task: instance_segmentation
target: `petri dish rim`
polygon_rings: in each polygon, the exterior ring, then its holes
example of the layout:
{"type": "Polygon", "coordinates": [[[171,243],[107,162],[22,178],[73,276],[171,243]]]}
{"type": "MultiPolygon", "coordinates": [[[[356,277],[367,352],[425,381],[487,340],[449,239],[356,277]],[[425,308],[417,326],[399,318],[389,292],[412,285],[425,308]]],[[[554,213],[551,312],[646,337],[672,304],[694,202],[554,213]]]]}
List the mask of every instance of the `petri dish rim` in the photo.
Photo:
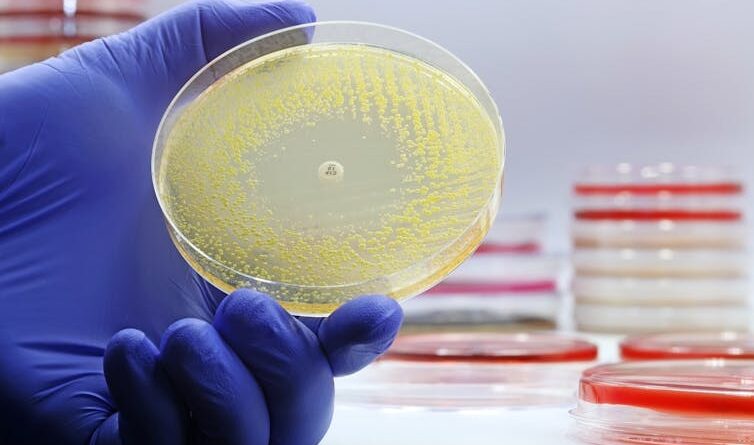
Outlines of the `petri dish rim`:
{"type": "Polygon", "coordinates": [[[734,359],[706,359],[632,361],[599,365],[583,371],[579,384],[579,401],[598,405],[621,406],[649,409],[664,413],[689,416],[718,416],[722,418],[754,419],[754,384],[746,388],[741,387],[723,386],[722,381],[716,386],[712,383],[700,381],[706,377],[725,377],[719,370],[743,369],[750,371],[754,370],[754,360],[734,359]],[[662,381],[662,377],[673,376],[672,372],[692,368],[700,380],[699,384],[692,382],[688,374],[682,374],[683,383],[673,383],[662,381]],[[701,371],[707,371],[706,375],[701,371]]]}
{"type": "Polygon", "coordinates": [[[740,195],[745,187],[737,173],[736,169],[727,165],[659,163],[633,163],[623,162],[615,164],[591,164],[583,168],[574,184],[572,189],[575,195],[584,197],[595,196],[610,196],[618,194],[630,194],[640,196],[650,196],[666,193],[670,195],[740,195]]]}
{"type": "Polygon", "coordinates": [[[627,360],[712,359],[716,358],[735,359],[754,359],[754,336],[746,333],[737,332],[697,333],[681,333],[631,336],[624,339],[619,346],[622,359],[627,360]]]}
{"type": "Polygon", "coordinates": [[[587,341],[572,337],[552,334],[508,333],[460,333],[422,334],[415,334],[399,337],[381,360],[387,361],[439,363],[443,362],[464,363],[510,364],[517,363],[553,363],[586,362],[596,360],[598,353],[597,346],[587,341]],[[488,348],[474,348],[474,344],[486,341],[491,343],[498,348],[490,352],[488,348]],[[515,350],[511,353],[512,345],[515,350]]]}
{"type": "MultiPolygon", "coordinates": [[[[480,219],[491,211],[493,215],[497,214],[502,187],[503,175],[506,158],[505,132],[499,110],[487,87],[473,70],[456,56],[440,45],[428,39],[396,27],[363,21],[342,21],[314,22],[288,27],[265,34],[246,41],[224,52],[205,65],[184,84],[168,105],[157,128],[154,139],[151,158],[151,172],[153,189],[164,219],[172,231],[171,236],[176,235],[197,254],[217,267],[250,281],[263,285],[273,285],[293,289],[314,289],[321,290],[344,289],[373,282],[389,279],[392,275],[377,277],[361,282],[332,285],[312,286],[268,280],[243,273],[216,260],[199,248],[179,230],[168,212],[159,192],[159,157],[164,147],[163,139],[170,120],[180,114],[180,102],[198,79],[214,69],[217,64],[241,50],[245,48],[283,34],[310,29],[316,35],[317,28],[345,26],[363,27],[398,34],[428,46],[458,67],[472,80],[483,96],[469,88],[468,83],[459,79],[454,75],[424,59],[411,54],[406,54],[440,70],[472,94],[489,118],[496,132],[498,149],[500,156],[500,164],[497,174],[498,180],[485,205],[459,236],[432,254],[416,263],[411,268],[424,264],[440,256],[478,225],[480,219]]],[[[279,49],[265,53],[256,58],[246,60],[215,79],[214,83],[235,69],[251,61],[276,53],[279,49]]],[[[205,276],[206,271],[196,269],[198,273],[213,283],[216,283],[205,276]]],[[[415,295],[429,288],[431,284],[411,293],[415,295]]],[[[394,272],[395,275],[406,272],[405,269],[394,272]]],[[[384,48],[392,51],[401,52],[393,48],[384,48]]],[[[319,315],[307,313],[305,315],[319,315]]],[[[485,232],[489,230],[490,223],[485,232]]],[[[473,253],[473,248],[468,254],[473,253]]]]}

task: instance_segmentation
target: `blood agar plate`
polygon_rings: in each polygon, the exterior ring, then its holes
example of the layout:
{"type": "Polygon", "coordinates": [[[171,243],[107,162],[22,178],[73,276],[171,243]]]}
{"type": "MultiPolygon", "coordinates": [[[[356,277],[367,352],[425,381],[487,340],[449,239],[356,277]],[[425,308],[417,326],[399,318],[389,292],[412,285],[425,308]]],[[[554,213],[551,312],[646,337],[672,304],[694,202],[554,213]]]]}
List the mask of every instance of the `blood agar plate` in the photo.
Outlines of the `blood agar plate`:
{"type": "Polygon", "coordinates": [[[575,434],[591,444],[668,444],[721,445],[754,443],[754,360],[706,360],[639,361],[599,366],[585,371],[581,379],[578,406],[571,412],[579,423],[575,434]]]}
{"type": "Polygon", "coordinates": [[[439,362],[473,362],[504,363],[525,362],[530,363],[588,361],[596,359],[598,351],[596,345],[583,340],[549,334],[509,334],[451,333],[450,334],[420,335],[399,337],[384,357],[393,360],[439,362]]]}
{"type": "Polygon", "coordinates": [[[620,346],[621,356],[625,360],[689,359],[710,358],[745,359],[754,359],[754,336],[747,333],[728,332],[700,333],[688,333],[648,335],[630,337],[621,342],[620,346]]]}
{"type": "Polygon", "coordinates": [[[475,407],[536,406],[571,403],[575,395],[575,386],[581,371],[589,366],[597,358],[597,348],[589,342],[553,334],[478,333],[465,332],[461,333],[407,335],[399,338],[383,358],[354,377],[341,381],[338,388],[341,399],[370,405],[408,406],[439,409],[458,409],[475,407]]]}
{"type": "Polygon", "coordinates": [[[224,291],[247,286],[270,294],[293,314],[326,315],[343,302],[362,294],[385,294],[399,300],[421,293],[444,277],[474,251],[486,234],[498,209],[504,156],[504,136],[496,106],[480,80],[463,63],[433,43],[401,30],[373,24],[342,22],[323,22],[294,27],[254,39],[220,56],[191,79],[170,105],[158,132],[153,157],[153,181],[172,236],[180,252],[203,277],[224,291]]]}
{"type": "Polygon", "coordinates": [[[662,163],[654,165],[636,165],[622,163],[612,166],[589,166],[574,185],[574,193],[580,197],[617,197],[628,199],[652,197],[662,201],[692,196],[701,197],[729,197],[741,194],[744,188],[732,170],[723,167],[699,165],[679,165],[671,163],[662,163]]]}

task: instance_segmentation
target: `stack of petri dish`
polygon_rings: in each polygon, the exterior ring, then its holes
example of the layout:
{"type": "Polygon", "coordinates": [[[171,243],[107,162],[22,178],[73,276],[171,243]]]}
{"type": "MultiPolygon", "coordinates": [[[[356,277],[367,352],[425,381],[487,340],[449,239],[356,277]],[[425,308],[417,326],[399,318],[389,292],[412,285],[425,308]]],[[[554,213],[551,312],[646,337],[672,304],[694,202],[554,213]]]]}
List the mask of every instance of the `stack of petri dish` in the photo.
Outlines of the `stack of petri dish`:
{"type": "Polygon", "coordinates": [[[541,253],[546,220],[542,214],[499,216],[484,241],[472,257],[462,264],[443,281],[423,294],[404,304],[405,320],[404,329],[414,331],[463,330],[498,330],[514,331],[544,329],[548,330],[556,327],[560,307],[563,264],[562,258],[541,253]]]}
{"type": "Polygon", "coordinates": [[[531,334],[462,332],[438,334],[417,334],[400,336],[384,357],[358,374],[336,380],[336,409],[332,427],[322,443],[326,445],[373,445],[419,443],[446,444],[473,443],[478,445],[499,444],[502,436],[511,443],[544,443],[549,438],[561,436],[567,431],[569,418],[563,415],[575,403],[578,380],[582,371],[593,365],[597,357],[597,347],[592,343],[571,337],[545,333],[531,334]]]}
{"type": "Polygon", "coordinates": [[[87,41],[126,30],[134,26],[146,18],[146,0],[80,0],[74,1],[52,0],[0,0],[0,73],[8,71],[54,56],[67,49],[87,41]]]}
{"type": "Polygon", "coordinates": [[[572,230],[574,274],[572,289],[575,301],[575,320],[579,329],[596,332],[624,333],[747,330],[749,326],[748,303],[749,294],[747,240],[743,209],[743,186],[727,169],[712,167],[680,166],[664,163],[659,165],[639,166],[620,164],[614,167],[592,167],[574,186],[574,217],[572,230]]]}

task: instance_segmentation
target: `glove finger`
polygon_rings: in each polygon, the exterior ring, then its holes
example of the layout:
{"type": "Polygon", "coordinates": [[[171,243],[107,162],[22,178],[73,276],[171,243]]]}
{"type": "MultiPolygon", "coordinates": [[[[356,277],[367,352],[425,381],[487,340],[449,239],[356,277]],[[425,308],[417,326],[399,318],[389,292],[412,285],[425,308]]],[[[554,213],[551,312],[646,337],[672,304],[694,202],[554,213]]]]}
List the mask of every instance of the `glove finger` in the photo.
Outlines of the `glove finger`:
{"type": "Polygon", "coordinates": [[[338,376],[354,373],[370,363],[386,351],[394,340],[401,326],[403,315],[401,307],[395,300],[382,296],[363,296],[347,302],[318,324],[316,331],[323,349],[326,353],[334,374],[338,376]]]}
{"type": "Polygon", "coordinates": [[[167,329],[161,343],[160,361],[174,386],[190,410],[196,427],[202,436],[202,442],[217,445],[267,445],[269,438],[269,417],[263,394],[255,379],[238,357],[224,342],[213,326],[202,320],[187,318],[176,322],[167,329]]]}
{"type": "Polygon", "coordinates": [[[330,367],[315,335],[267,295],[245,289],[230,294],[220,305],[215,315],[214,325],[220,334],[239,356],[254,375],[264,391],[270,414],[271,445],[312,445],[318,443],[329,427],[333,406],[333,381],[330,367]]]}
{"type": "MultiPolygon", "coordinates": [[[[91,54],[101,60],[92,66],[107,66],[114,78],[123,77],[130,87],[137,85],[145,89],[142,93],[147,100],[162,112],[172,98],[191,76],[210,61],[229,49],[249,39],[283,28],[314,21],[315,17],[312,9],[304,3],[290,0],[258,4],[236,0],[201,0],[187,3],[163,14],[125,33],[107,38],[102,43],[107,47],[105,51],[93,44],[91,54]],[[112,57],[102,57],[103,53],[112,57]]],[[[302,36],[302,43],[306,42],[306,36],[302,36]]],[[[89,56],[88,48],[83,54],[89,56]]]]}
{"type": "Polygon", "coordinates": [[[138,330],[129,329],[118,332],[109,342],[104,357],[104,371],[109,391],[119,411],[101,426],[96,436],[99,440],[95,444],[123,443],[123,445],[182,445],[186,443],[186,434],[188,426],[188,412],[176,396],[166,376],[158,363],[158,350],[144,334],[138,330]],[[120,440],[112,439],[119,436],[120,440]]]}

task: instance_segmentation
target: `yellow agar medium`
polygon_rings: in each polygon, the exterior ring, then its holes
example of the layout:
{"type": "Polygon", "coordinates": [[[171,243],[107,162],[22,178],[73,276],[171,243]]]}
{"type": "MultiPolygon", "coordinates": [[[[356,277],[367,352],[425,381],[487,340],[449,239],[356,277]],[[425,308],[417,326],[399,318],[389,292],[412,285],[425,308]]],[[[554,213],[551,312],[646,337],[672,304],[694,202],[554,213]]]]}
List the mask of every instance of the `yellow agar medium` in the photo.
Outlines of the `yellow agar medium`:
{"type": "Polygon", "coordinates": [[[158,193],[171,226],[171,234],[182,254],[202,276],[224,291],[250,286],[271,295],[293,314],[324,315],[359,294],[385,294],[399,299],[415,295],[432,285],[463,261],[481,242],[497,209],[503,160],[499,128],[471,92],[449,75],[419,60],[390,50],[359,44],[311,44],[281,50],[252,61],[225,75],[187,106],[168,133],[158,173],[158,193]]]}

